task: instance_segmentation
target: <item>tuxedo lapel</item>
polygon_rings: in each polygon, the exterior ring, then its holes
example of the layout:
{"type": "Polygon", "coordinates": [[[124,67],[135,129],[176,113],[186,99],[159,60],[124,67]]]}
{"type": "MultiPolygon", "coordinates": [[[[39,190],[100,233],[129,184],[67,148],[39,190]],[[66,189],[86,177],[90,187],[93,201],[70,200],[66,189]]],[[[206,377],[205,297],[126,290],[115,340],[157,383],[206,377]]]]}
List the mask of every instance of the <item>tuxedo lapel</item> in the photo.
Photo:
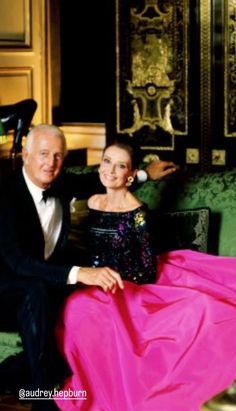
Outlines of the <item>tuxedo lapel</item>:
{"type": "Polygon", "coordinates": [[[56,253],[61,251],[60,250],[64,248],[67,243],[68,239],[69,232],[70,226],[70,213],[69,204],[68,200],[64,197],[62,192],[59,191],[57,194],[57,198],[58,198],[61,204],[62,208],[62,225],[60,235],[58,240],[53,254],[58,254],[56,253]]]}
{"type": "MultiPolygon", "coordinates": [[[[44,250],[45,246],[44,237],[38,213],[31,195],[29,191],[22,173],[21,171],[16,177],[15,186],[13,189],[14,200],[17,204],[16,218],[18,227],[19,227],[18,232],[22,232],[22,239],[29,252],[38,258],[44,258],[44,250]]],[[[63,194],[60,184],[56,183],[57,197],[62,205],[62,225],[60,235],[53,253],[54,257],[63,249],[67,242],[70,224],[69,201],[63,194]]]]}
{"type": "Polygon", "coordinates": [[[22,233],[22,239],[25,245],[33,254],[38,257],[43,258],[44,254],[44,237],[39,217],[32,197],[29,191],[23,176],[22,172],[20,172],[16,179],[15,193],[16,197],[15,201],[17,201],[17,207],[16,211],[18,220],[19,231],[17,231],[22,233]]]}
{"type": "Polygon", "coordinates": [[[22,171],[18,176],[16,182],[16,190],[15,190],[17,197],[17,201],[20,211],[21,214],[24,215],[24,220],[29,221],[30,221],[30,225],[32,225],[32,229],[39,231],[39,230],[42,231],[39,217],[32,197],[29,191],[23,176],[22,171]]]}

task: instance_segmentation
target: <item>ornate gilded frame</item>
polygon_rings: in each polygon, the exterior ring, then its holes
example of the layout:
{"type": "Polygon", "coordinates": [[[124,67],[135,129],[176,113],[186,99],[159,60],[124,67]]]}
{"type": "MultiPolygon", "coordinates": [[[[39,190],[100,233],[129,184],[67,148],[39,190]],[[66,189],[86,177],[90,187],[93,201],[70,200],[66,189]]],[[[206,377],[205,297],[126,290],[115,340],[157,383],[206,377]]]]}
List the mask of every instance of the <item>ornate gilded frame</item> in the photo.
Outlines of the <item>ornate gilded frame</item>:
{"type": "Polygon", "coordinates": [[[211,0],[200,0],[200,76],[200,137],[199,141],[200,145],[200,161],[202,170],[208,170],[211,165],[211,141],[212,127],[211,123],[212,95],[211,91],[212,87],[212,16],[212,4],[211,0]]]}
{"type": "Polygon", "coordinates": [[[188,135],[188,62],[189,58],[188,41],[189,13],[189,0],[142,0],[132,1],[128,3],[124,0],[116,0],[116,128],[118,133],[127,133],[133,136],[137,135],[141,136],[141,145],[143,149],[173,150],[175,135],[188,135]]]}

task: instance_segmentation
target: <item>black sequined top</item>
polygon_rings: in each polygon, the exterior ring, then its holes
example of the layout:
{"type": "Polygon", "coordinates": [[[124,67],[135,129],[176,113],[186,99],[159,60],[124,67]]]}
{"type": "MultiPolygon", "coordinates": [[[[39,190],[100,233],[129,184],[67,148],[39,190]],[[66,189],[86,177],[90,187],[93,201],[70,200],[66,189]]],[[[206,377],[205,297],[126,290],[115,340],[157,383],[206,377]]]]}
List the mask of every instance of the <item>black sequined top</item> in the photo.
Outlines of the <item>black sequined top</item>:
{"type": "Polygon", "coordinates": [[[126,212],[107,212],[90,209],[89,218],[89,243],[91,255],[91,264],[93,267],[108,266],[119,272],[122,278],[140,284],[154,282],[157,268],[156,259],[151,249],[149,235],[147,229],[146,214],[144,206],[141,206],[132,211],[126,212]]]}

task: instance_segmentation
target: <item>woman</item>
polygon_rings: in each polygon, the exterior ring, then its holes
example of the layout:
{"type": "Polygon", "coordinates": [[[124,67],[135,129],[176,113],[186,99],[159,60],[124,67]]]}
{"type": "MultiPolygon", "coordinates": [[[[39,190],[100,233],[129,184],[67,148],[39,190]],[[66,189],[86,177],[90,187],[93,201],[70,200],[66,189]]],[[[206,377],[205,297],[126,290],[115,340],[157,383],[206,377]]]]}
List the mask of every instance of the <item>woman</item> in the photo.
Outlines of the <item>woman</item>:
{"type": "Polygon", "coordinates": [[[62,387],[66,394],[78,398],[56,401],[60,410],[119,411],[198,411],[205,401],[231,384],[236,374],[236,281],[236,259],[212,256],[188,250],[175,251],[158,256],[158,275],[156,276],[156,259],[151,250],[144,206],[130,192],[128,187],[135,177],[137,165],[134,148],[125,142],[113,143],[105,149],[99,171],[102,184],[106,187],[106,194],[92,196],[88,202],[90,213],[90,240],[91,258],[94,266],[108,265],[119,272],[124,280],[124,290],[105,285],[103,290],[93,287],[77,291],[70,296],[65,305],[57,330],[59,344],[72,371],[72,375],[62,387]],[[84,390],[82,398],[78,390],[84,390]]]}

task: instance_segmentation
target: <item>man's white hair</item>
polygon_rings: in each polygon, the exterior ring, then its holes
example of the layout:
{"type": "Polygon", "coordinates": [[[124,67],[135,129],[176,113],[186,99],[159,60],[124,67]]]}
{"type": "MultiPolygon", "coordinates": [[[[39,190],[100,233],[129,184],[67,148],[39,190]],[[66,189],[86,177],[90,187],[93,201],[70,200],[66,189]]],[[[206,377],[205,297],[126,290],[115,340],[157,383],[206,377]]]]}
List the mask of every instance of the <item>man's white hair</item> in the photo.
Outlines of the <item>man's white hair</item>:
{"type": "Polygon", "coordinates": [[[64,151],[64,155],[68,154],[67,153],[66,139],[62,131],[58,127],[54,125],[44,124],[41,124],[34,126],[30,131],[27,136],[25,145],[25,149],[29,152],[31,151],[32,143],[35,137],[38,135],[46,133],[56,137],[60,138],[63,143],[64,151]]]}

